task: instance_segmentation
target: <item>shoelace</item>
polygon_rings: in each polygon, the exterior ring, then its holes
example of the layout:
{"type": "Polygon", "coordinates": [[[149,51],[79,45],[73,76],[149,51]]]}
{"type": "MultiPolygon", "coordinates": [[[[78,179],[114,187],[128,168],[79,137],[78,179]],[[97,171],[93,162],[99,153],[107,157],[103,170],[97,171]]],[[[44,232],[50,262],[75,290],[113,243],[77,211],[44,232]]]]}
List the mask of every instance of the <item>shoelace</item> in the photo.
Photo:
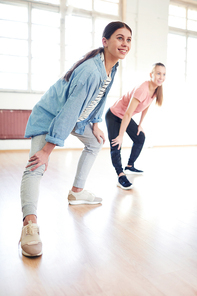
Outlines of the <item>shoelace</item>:
{"type": "Polygon", "coordinates": [[[38,227],[34,225],[32,225],[32,221],[30,221],[25,230],[26,230],[26,234],[28,235],[32,235],[36,233],[39,233],[38,227]]]}
{"type": "MultiPolygon", "coordinates": [[[[39,233],[39,228],[37,226],[33,225],[32,226],[32,221],[29,221],[28,224],[25,229],[26,235],[32,235],[36,233],[40,234],[39,233]]],[[[20,243],[21,242],[22,234],[21,235],[19,242],[20,243]]]]}

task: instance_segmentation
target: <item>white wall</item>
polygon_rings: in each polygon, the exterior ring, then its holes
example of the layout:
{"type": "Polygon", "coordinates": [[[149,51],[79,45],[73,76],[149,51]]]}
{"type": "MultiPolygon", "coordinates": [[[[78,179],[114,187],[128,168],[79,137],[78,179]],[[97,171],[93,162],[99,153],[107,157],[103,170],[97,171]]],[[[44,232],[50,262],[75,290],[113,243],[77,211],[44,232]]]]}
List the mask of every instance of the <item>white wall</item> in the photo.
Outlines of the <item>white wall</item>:
{"type": "Polygon", "coordinates": [[[175,72],[173,81],[168,79],[167,50],[168,18],[169,0],[128,0],[126,10],[126,22],[130,25],[133,30],[132,53],[127,59],[126,70],[124,80],[124,92],[130,89],[137,83],[145,79],[149,79],[148,73],[152,64],[156,62],[161,62],[165,64],[167,72],[166,80],[164,84],[164,101],[162,107],[158,107],[153,103],[148,112],[143,125],[146,135],[146,146],[174,145],[197,145],[197,134],[195,128],[197,124],[196,110],[197,106],[196,94],[189,85],[182,85],[178,79],[176,82],[176,74],[175,72]]]}
{"type": "MultiPolygon", "coordinates": [[[[132,54],[128,57],[129,61],[126,66],[126,74],[124,78],[124,92],[132,88],[137,84],[149,79],[149,75],[152,64],[156,62],[163,62],[166,66],[167,60],[167,46],[168,24],[168,18],[169,0],[127,0],[126,15],[126,22],[130,25],[133,30],[132,50],[132,54]]],[[[172,143],[168,141],[168,137],[164,136],[160,126],[164,126],[166,115],[164,106],[161,107],[156,107],[154,103],[153,103],[148,112],[143,124],[146,136],[146,146],[161,145],[169,145],[172,143]]],[[[165,95],[166,81],[164,87],[164,105],[166,99],[165,95]]]]}
{"type": "Polygon", "coordinates": [[[126,10],[126,21],[131,27],[133,31],[132,51],[132,55],[130,55],[130,64],[128,64],[127,69],[129,74],[132,66],[132,72],[136,75],[142,79],[146,78],[152,64],[155,62],[162,61],[165,65],[167,58],[167,45],[168,23],[168,16],[169,0],[128,0],[126,10]]]}

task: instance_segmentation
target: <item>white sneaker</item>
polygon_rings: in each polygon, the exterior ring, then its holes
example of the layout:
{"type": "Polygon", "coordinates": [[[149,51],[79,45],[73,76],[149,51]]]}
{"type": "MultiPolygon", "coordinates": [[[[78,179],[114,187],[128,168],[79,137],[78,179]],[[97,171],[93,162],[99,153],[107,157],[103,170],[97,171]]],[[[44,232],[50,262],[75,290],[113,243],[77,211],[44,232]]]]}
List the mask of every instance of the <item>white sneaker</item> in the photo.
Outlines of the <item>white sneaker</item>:
{"type": "Polygon", "coordinates": [[[86,190],[81,190],[83,191],[76,193],[71,190],[69,191],[68,200],[69,204],[73,205],[86,204],[98,204],[102,202],[102,198],[97,197],[92,193],[86,190]]]}
{"type": "Polygon", "coordinates": [[[22,254],[29,257],[38,256],[42,255],[42,243],[40,237],[38,224],[32,223],[32,221],[28,221],[28,224],[22,228],[21,238],[20,239],[19,243],[21,243],[22,254]]]}

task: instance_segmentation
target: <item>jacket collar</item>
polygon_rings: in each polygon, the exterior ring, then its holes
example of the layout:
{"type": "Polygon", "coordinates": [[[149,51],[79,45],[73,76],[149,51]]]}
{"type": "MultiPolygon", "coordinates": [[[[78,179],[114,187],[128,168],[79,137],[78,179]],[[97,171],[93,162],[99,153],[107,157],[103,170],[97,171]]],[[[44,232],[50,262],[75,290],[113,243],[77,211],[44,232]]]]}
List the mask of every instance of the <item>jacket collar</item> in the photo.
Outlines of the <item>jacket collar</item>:
{"type": "MultiPolygon", "coordinates": [[[[104,79],[107,79],[107,76],[105,68],[100,56],[100,53],[98,53],[94,58],[95,63],[97,66],[102,75],[106,78],[104,79]]],[[[119,65],[119,62],[117,62],[112,68],[111,74],[112,73],[113,73],[119,65]]]]}

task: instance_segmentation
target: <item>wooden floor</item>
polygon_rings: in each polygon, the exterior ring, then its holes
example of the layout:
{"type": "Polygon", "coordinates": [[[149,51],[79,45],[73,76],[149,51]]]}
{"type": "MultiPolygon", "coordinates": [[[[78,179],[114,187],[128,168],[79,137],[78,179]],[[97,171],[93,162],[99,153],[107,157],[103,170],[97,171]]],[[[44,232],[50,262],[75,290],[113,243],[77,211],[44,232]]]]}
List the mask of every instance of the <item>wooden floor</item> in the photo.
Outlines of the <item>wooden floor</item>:
{"type": "MultiPolygon", "coordinates": [[[[56,150],[52,153],[49,167],[41,183],[38,218],[43,244],[43,253],[41,257],[32,259],[22,256],[18,243],[21,234],[22,218],[19,193],[22,172],[28,157],[28,151],[10,152],[0,152],[0,296],[33,296],[38,295],[61,296],[65,295],[72,296],[102,295],[107,296],[147,296],[151,295],[180,296],[190,296],[197,295],[197,146],[189,147],[145,148],[135,167],[146,170],[143,176],[128,177],[134,184],[134,189],[125,191],[117,187],[117,179],[110,158],[108,149],[102,149],[92,169],[85,187],[103,198],[103,204],[94,206],[67,206],[67,194],[72,185],[80,151],[76,150],[56,150]]],[[[122,153],[125,165],[129,153],[129,149],[123,149],[122,153]]]]}

